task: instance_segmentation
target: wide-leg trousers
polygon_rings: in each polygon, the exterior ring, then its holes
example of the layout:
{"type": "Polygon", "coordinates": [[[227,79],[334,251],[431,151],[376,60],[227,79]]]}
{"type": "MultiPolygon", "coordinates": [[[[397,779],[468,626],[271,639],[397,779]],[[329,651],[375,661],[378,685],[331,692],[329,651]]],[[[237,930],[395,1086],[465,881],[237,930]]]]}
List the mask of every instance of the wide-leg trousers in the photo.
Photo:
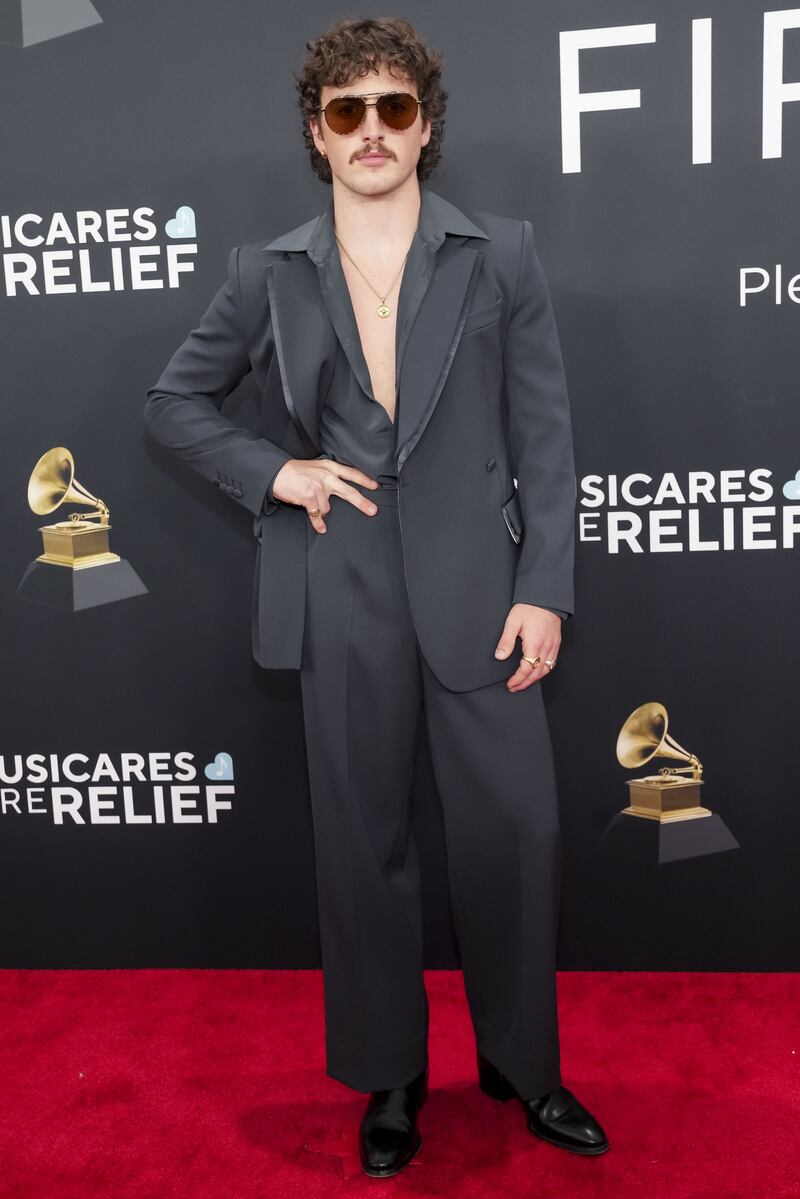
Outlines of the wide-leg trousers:
{"type": "Polygon", "coordinates": [[[421,653],[412,618],[404,571],[396,484],[377,490],[358,488],[380,507],[372,517],[334,496],[322,535],[308,521],[308,573],[306,627],[301,683],[312,810],[325,1007],[326,1070],[330,1076],[361,1092],[405,1086],[427,1066],[428,1004],[422,973],[423,936],[419,860],[409,825],[415,747],[421,720],[425,720],[444,823],[450,898],[465,987],[477,1048],[505,1075],[523,1098],[538,1097],[561,1083],[556,990],[556,947],[561,881],[561,835],[552,748],[540,683],[513,694],[502,681],[460,694],[442,686],[421,653]]]}

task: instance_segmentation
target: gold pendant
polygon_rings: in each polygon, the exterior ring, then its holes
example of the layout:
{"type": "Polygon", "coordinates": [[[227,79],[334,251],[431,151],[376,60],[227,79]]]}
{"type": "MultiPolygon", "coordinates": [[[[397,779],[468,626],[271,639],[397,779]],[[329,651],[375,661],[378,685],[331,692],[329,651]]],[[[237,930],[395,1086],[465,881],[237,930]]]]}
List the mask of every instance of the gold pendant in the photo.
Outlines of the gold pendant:
{"type": "Polygon", "coordinates": [[[391,313],[391,309],[383,301],[377,308],[377,313],[380,317],[384,318],[388,317],[391,313]]]}

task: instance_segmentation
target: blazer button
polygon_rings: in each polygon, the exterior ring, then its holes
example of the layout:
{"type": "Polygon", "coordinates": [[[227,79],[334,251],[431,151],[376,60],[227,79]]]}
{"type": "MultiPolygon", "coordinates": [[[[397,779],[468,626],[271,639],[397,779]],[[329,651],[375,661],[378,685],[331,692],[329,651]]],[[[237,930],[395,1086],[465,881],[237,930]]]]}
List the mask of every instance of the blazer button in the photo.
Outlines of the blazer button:
{"type": "Polygon", "coordinates": [[[487,471],[490,471],[495,468],[497,462],[493,459],[487,460],[486,467],[487,471]]]}
{"type": "Polygon", "coordinates": [[[233,496],[238,498],[242,496],[243,493],[241,488],[236,488],[231,493],[233,496]]]}

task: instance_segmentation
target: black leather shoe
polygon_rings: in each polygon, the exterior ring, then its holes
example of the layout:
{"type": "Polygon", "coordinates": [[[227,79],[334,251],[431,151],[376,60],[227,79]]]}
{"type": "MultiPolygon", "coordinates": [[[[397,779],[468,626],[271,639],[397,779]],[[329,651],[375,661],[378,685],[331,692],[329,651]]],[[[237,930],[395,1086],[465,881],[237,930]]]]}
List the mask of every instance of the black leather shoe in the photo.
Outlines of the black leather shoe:
{"type": "Polygon", "coordinates": [[[372,1092],[359,1130],[359,1152],[363,1171],[373,1177],[386,1177],[396,1174],[406,1166],[417,1153],[422,1143],[422,1139],[417,1128],[417,1113],[426,1100],[428,1091],[428,1067],[421,1075],[403,1087],[372,1092]]]}
{"type": "Polygon", "coordinates": [[[571,1091],[562,1085],[540,1097],[524,1100],[507,1079],[479,1052],[477,1056],[480,1088],[493,1098],[503,1101],[513,1097],[519,1099],[525,1109],[528,1128],[538,1136],[552,1144],[582,1155],[596,1155],[607,1151],[610,1146],[602,1127],[580,1103],[571,1091]]]}

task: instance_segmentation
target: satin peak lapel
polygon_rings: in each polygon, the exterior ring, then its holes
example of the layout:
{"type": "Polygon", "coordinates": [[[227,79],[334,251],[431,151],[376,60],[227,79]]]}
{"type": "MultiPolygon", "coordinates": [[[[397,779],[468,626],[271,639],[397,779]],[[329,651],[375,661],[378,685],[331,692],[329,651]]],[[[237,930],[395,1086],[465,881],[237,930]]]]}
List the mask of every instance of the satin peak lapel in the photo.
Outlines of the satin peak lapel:
{"type": "Polygon", "coordinates": [[[406,344],[398,387],[397,464],[400,469],[422,435],[439,399],[456,352],[483,261],[483,253],[452,239],[444,243],[436,255],[436,263],[432,278],[421,303],[406,344]]]}
{"type": "Polygon", "coordinates": [[[267,283],[275,344],[285,400],[297,434],[310,455],[319,455],[319,404],[318,387],[319,365],[324,356],[334,357],[336,352],[335,334],[320,303],[320,291],[316,266],[304,254],[292,259],[270,263],[267,269],[267,283]]]}

